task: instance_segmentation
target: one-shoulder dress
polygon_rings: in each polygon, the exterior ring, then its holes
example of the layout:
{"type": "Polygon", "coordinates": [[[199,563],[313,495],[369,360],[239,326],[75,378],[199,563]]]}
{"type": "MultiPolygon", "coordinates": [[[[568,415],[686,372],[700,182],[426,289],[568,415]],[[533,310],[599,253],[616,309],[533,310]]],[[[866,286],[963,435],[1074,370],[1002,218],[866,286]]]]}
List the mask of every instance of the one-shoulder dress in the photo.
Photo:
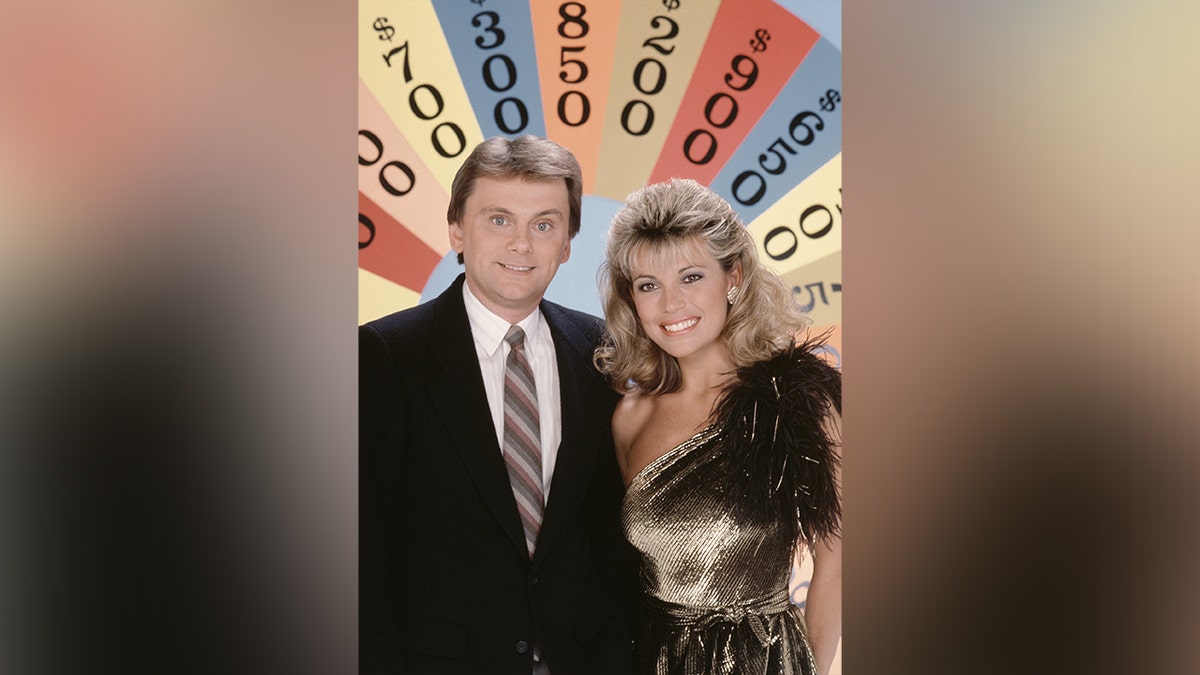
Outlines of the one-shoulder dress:
{"type": "Polygon", "coordinates": [[[631,481],[621,510],[625,535],[640,554],[640,580],[645,607],[635,646],[638,674],[810,674],[816,671],[800,609],[789,601],[788,582],[796,546],[839,533],[840,501],[834,468],[839,458],[835,440],[827,437],[822,421],[834,408],[840,412],[840,373],[812,354],[812,344],[805,344],[764,362],[739,370],[738,382],[723,393],[711,425],[647,465],[631,481]]]}

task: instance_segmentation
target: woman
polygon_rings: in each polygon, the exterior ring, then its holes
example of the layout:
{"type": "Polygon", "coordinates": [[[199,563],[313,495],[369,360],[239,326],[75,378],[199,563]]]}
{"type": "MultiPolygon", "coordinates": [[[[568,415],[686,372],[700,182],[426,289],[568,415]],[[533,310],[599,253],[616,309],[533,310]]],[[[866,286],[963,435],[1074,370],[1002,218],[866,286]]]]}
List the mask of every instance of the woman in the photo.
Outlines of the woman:
{"type": "Polygon", "coordinates": [[[821,343],[793,341],[806,322],[780,280],[759,264],[755,244],[729,203],[692,180],[673,180],[634,191],[614,218],[601,275],[608,336],[596,353],[596,363],[623,396],[611,424],[619,463],[628,488],[621,514],[626,536],[641,555],[641,584],[647,610],[637,647],[638,671],[645,673],[828,673],[840,638],[840,374],[811,352],[821,343]],[[800,544],[814,555],[814,573],[803,612],[790,603],[787,586],[794,554],[800,544]]]}

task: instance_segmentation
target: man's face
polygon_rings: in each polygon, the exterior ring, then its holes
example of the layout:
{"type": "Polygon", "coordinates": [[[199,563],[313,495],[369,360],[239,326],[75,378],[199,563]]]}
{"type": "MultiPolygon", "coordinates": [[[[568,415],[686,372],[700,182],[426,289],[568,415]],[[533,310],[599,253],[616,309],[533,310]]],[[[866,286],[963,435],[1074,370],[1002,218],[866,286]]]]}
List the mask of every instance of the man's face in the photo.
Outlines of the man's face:
{"type": "Polygon", "coordinates": [[[570,252],[568,191],[564,180],[531,181],[516,177],[480,177],[465,204],[461,222],[449,224],[449,237],[453,250],[463,254],[467,281],[471,290],[492,312],[513,323],[525,318],[536,308],[561,263],[568,261],[570,252]]]}

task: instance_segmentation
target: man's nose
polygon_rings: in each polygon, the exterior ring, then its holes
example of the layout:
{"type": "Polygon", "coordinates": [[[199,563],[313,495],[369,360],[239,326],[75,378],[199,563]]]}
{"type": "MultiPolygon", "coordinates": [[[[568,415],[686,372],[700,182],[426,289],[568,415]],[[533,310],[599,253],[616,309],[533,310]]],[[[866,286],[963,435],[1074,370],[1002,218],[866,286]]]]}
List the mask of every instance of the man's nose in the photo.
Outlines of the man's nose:
{"type": "Polygon", "coordinates": [[[528,252],[532,247],[532,242],[530,234],[527,228],[521,227],[515,227],[509,242],[509,250],[516,252],[528,252]]]}

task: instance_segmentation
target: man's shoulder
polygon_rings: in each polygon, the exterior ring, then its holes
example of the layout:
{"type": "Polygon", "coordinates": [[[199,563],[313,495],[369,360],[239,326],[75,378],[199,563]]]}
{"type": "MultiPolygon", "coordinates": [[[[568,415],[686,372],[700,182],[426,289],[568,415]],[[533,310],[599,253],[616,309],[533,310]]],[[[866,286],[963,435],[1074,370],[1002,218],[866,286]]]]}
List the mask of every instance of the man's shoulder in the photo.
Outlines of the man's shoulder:
{"type": "Polygon", "coordinates": [[[422,327],[430,324],[433,314],[433,302],[431,301],[392,313],[375,319],[361,325],[359,329],[368,328],[384,336],[409,333],[422,327]]]}
{"type": "Polygon", "coordinates": [[[406,337],[414,337],[429,333],[435,324],[435,318],[440,308],[452,308],[455,298],[458,298],[459,307],[461,307],[462,275],[438,295],[422,303],[370,321],[360,325],[359,332],[373,332],[386,339],[398,339],[406,337]]]}
{"type": "Polygon", "coordinates": [[[375,319],[359,326],[359,334],[360,346],[364,341],[380,343],[393,352],[400,351],[409,353],[426,348],[433,342],[436,322],[437,299],[375,319]]]}
{"type": "Polygon", "coordinates": [[[602,335],[605,325],[603,319],[579,310],[572,309],[544,299],[541,304],[541,309],[552,327],[568,330],[573,330],[583,333],[589,341],[594,341],[602,335]]]}

